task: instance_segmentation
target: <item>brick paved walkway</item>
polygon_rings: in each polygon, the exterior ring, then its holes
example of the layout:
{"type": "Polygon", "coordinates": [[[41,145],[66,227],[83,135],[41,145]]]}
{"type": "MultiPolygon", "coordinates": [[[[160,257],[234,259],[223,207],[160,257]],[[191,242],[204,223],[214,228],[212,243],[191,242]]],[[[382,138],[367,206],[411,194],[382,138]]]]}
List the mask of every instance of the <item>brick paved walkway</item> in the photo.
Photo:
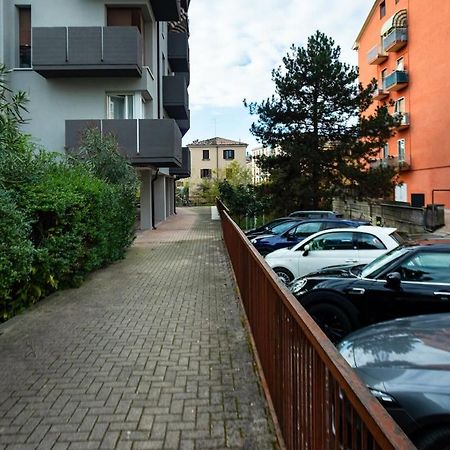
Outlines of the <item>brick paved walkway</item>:
{"type": "Polygon", "coordinates": [[[264,399],[260,391],[246,334],[241,322],[242,313],[221,239],[219,222],[210,221],[210,208],[191,208],[182,210],[157,230],[141,234],[125,260],[93,274],[81,288],[56,293],[32,310],[0,326],[0,449],[142,449],[151,448],[170,449],[225,448],[270,449],[275,447],[264,399]]]}

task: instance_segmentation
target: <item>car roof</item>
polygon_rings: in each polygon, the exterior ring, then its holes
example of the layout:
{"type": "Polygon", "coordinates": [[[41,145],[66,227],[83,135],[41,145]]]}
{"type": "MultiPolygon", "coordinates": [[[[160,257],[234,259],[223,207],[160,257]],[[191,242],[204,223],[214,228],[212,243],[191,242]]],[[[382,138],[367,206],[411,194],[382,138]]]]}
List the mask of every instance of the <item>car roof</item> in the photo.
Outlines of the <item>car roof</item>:
{"type": "Polygon", "coordinates": [[[356,228],[356,230],[363,232],[379,232],[387,234],[390,234],[398,230],[396,229],[398,228],[389,227],[385,227],[366,225],[361,225],[356,228]]]}

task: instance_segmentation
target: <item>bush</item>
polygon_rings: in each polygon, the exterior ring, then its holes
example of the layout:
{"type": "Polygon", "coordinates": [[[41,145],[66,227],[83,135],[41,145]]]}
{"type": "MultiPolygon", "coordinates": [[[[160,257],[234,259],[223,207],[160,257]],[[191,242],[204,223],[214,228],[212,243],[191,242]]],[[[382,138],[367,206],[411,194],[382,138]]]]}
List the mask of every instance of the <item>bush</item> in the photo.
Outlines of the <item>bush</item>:
{"type": "Polygon", "coordinates": [[[20,308],[16,298],[21,297],[23,286],[27,285],[31,276],[34,251],[33,246],[29,238],[30,226],[25,216],[17,207],[10,194],[4,190],[0,189],[0,234],[1,238],[0,243],[0,322],[9,318],[13,311],[20,308]]]}

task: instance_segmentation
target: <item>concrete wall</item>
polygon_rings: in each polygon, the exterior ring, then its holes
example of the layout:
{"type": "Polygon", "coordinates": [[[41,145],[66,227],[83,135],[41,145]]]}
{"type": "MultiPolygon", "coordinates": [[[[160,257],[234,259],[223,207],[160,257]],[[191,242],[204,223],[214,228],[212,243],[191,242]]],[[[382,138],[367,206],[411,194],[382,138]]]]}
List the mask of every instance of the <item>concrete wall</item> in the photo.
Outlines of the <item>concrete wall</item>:
{"type": "Polygon", "coordinates": [[[425,212],[424,208],[415,208],[405,205],[391,204],[363,201],[337,199],[333,199],[333,210],[343,214],[345,218],[360,219],[370,220],[373,225],[380,225],[397,228],[399,231],[411,234],[423,233],[425,230],[425,212]]]}

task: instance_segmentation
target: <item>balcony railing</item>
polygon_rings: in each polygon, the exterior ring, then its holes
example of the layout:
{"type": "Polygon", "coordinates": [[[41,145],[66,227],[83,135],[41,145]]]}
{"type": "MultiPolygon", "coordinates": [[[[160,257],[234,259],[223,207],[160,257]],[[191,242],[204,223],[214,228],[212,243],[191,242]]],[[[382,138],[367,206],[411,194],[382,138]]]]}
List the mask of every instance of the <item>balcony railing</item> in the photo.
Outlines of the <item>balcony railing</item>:
{"type": "Polygon", "coordinates": [[[373,95],[373,99],[376,100],[380,101],[385,99],[389,97],[389,92],[384,89],[379,87],[380,88],[377,88],[373,95]]]}
{"type": "Polygon", "coordinates": [[[189,116],[189,101],[186,78],[180,73],[173,76],[163,76],[163,106],[170,117],[177,120],[186,120],[189,116]]]}
{"type": "Polygon", "coordinates": [[[396,52],[407,45],[408,37],[408,33],[407,28],[394,28],[387,36],[383,38],[383,43],[384,51],[389,52],[396,52]]]}
{"type": "Polygon", "coordinates": [[[222,203],[218,202],[225,244],[227,248],[246,315],[246,319],[251,331],[251,342],[262,379],[262,385],[269,401],[269,407],[276,421],[275,426],[281,441],[287,449],[378,449],[391,450],[396,449],[411,450],[415,448],[378,401],[369,392],[366,386],[346,363],[333,345],[297,300],[281,283],[230,216],[222,203]]]}
{"type": "Polygon", "coordinates": [[[97,128],[103,134],[112,133],[117,140],[120,153],[128,158],[133,165],[143,167],[149,166],[156,167],[181,167],[182,163],[181,144],[181,133],[175,121],[171,119],[147,119],[97,120],[66,120],[66,147],[69,151],[78,148],[85,130],[91,128],[97,128]]]}
{"type": "Polygon", "coordinates": [[[374,169],[380,167],[389,167],[396,168],[400,171],[405,171],[411,169],[410,158],[406,156],[402,156],[400,159],[398,156],[389,156],[386,158],[379,158],[374,160],[370,162],[370,166],[374,169]]]}
{"type": "Polygon", "coordinates": [[[406,87],[409,81],[408,72],[404,71],[396,70],[387,76],[383,81],[383,89],[389,91],[397,91],[406,87]]]}
{"type": "Polygon", "coordinates": [[[386,61],[388,57],[388,56],[379,45],[378,45],[374,47],[368,52],[367,57],[368,64],[374,65],[378,65],[386,61]]]}
{"type": "Polygon", "coordinates": [[[46,78],[57,77],[103,76],[123,76],[140,77],[142,72],[142,37],[137,27],[33,27],[32,58],[33,69],[46,78]]]}
{"type": "Polygon", "coordinates": [[[397,129],[402,130],[408,128],[410,125],[410,117],[409,113],[404,112],[400,113],[396,113],[393,115],[400,119],[400,123],[397,128],[397,129]]]}
{"type": "Polygon", "coordinates": [[[171,67],[174,72],[189,72],[189,52],[188,33],[172,32],[174,31],[168,33],[168,59],[171,67]]]}
{"type": "Polygon", "coordinates": [[[191,155],[190,151],[188,147],[183,147],[182,150],[182,164],[180,168],[170,168],[170,175],[176,176],[178,180],[179,179],[183,178],[187,178],[191,176],[191,155]]]}
{"type": "Polygon", "coordinates": [[[176,21],[180,19],[180,11],[181,7],[180,0],[150,0],[150,1],[155,18],[158,21],[176,21]]]}

